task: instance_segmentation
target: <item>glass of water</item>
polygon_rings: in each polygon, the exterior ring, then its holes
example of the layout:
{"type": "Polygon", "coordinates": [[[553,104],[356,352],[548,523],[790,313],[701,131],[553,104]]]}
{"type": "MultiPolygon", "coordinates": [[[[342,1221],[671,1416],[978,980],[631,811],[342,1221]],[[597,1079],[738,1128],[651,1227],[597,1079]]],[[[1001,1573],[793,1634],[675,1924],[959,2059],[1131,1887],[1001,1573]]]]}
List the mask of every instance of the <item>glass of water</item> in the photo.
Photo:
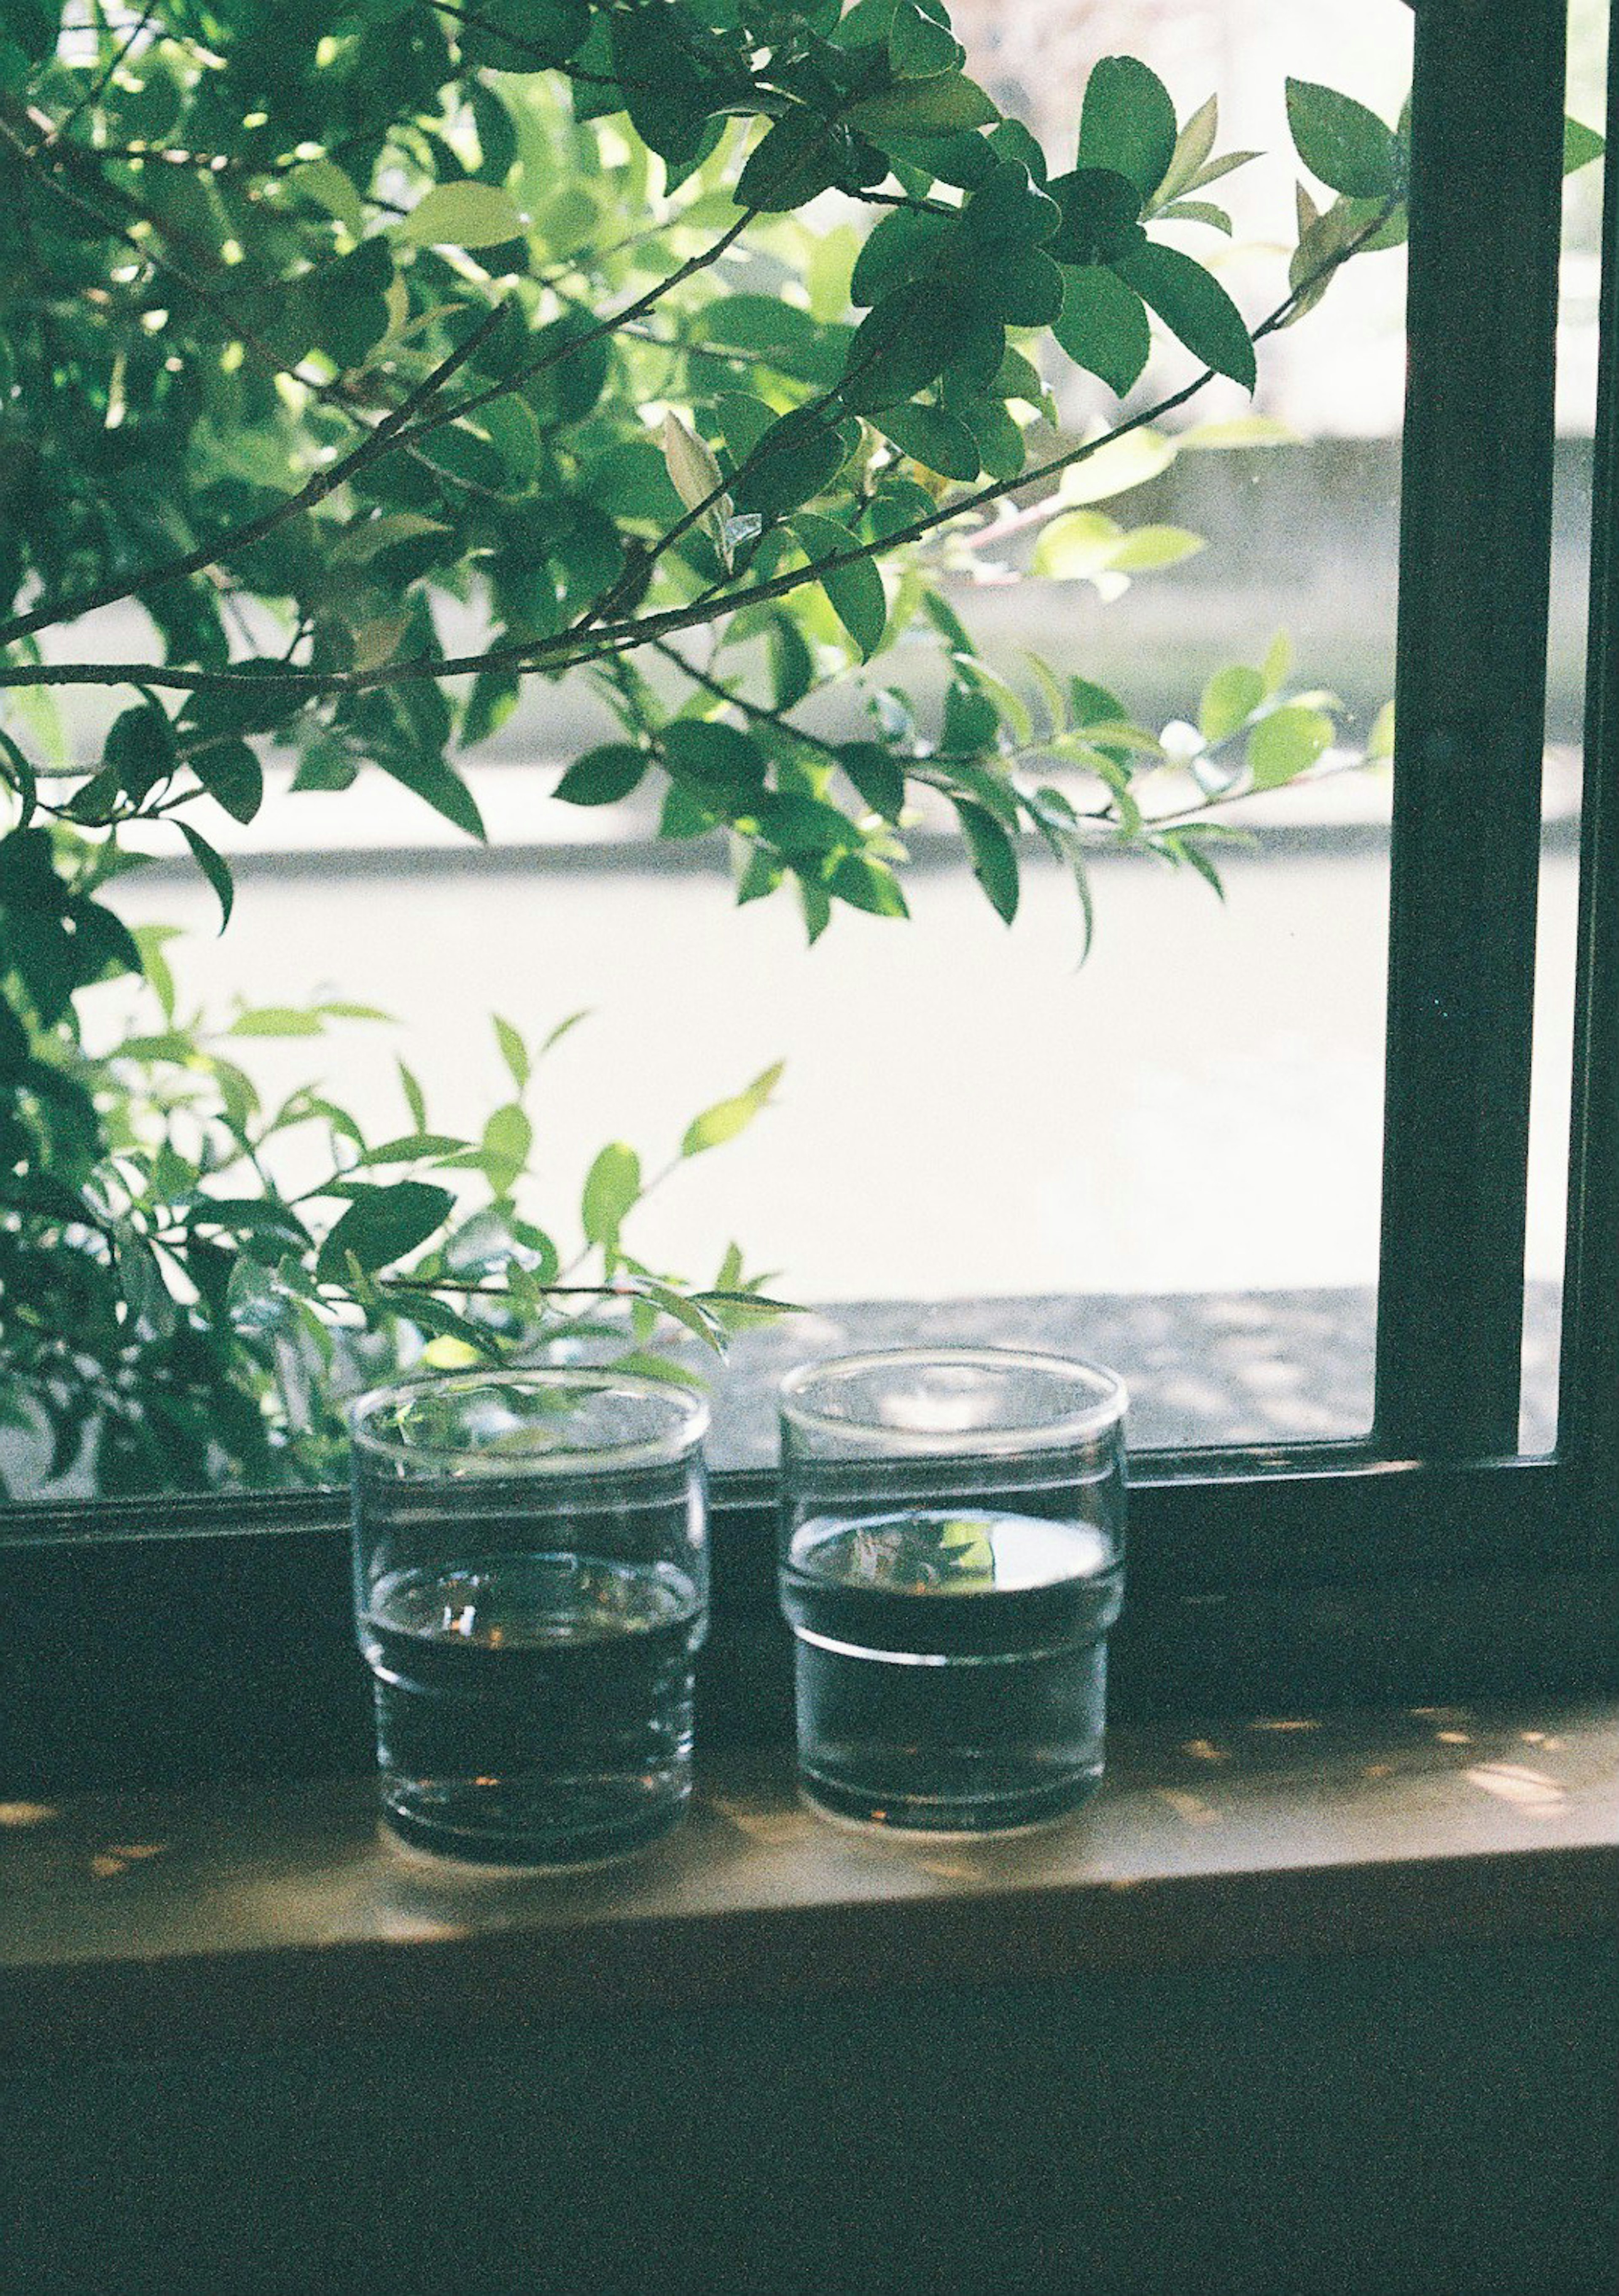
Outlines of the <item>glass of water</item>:
{"type": "Polygon", "coordinates": [[[1075,1808],[1094,1790],[1103,1768],[1106,1636],[1121,1607],[1124,1561],[1125,1389],[1111,1372],[1052,1356],[989,1349],[938,1348],[861,1354],[798,1368],[782,1382],[780,1593],[796,1642],[798,1764],[806,1798],[831,1816],[897,1829],[984,1833],[1036,1824],[1075,1808]]]}
{"type": "Polygon", "coordinates": [[[693,1663],[707,1620],[707,1558],[702,1442],[707,1407],[691,1390],[601,1367],[476,1372],[411,1380],[363,1396],[350,1410],[356,1603],[359,1644],[373,1675],[383,1816],[412,1844],[472,1860],[543,1866],[579,1865],[622,1856],[674,1826],[691,1792],[693,1663]]]}

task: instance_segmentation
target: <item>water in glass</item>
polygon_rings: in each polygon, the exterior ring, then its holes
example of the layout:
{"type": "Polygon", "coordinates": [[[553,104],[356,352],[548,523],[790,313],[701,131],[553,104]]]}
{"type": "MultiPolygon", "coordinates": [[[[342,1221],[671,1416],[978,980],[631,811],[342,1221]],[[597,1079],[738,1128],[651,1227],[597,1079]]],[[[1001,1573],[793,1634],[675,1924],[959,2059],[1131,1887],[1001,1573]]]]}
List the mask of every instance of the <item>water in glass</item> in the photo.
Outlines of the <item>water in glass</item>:
{"type": "Polygon", "coordinates": [[[800,1774],[809,1796],[837,1816],[927,1831],[988,1831],[1041,1822],[1083,1801],[1102,1775],[1106,1634],[1120,1610],[1123,1561],[1109,1532],[1092,1523],[966,1505],[806,1519],[790,1533],[781,1573],[781,1603],[797,1637],[800,1774]]]}

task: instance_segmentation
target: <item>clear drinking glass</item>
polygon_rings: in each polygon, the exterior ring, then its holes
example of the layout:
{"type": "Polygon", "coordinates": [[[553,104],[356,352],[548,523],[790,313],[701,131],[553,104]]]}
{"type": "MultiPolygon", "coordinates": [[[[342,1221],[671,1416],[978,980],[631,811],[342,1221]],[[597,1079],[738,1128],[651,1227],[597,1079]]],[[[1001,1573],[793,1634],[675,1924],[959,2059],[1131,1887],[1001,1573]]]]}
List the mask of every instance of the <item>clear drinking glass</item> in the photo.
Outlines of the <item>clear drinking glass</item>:
{"type": "Polygon", "coordinates": [[[1125,1389],[1113,1373],[1058,1357],[988,1349],[941,1348],[854,1355],[796,1370],[781,1383],[781,1599],[796,1639],[798,1760],[806,1797],[831,1815],[899,1829],[983,1833],[1035,1824],[1075,1807],[1095,1789],[1103,1767],[1106,1636],[1123,1599],[1125,1389]]]}
{"type": "Polygon", "coordinates": [[[707,1406],[691,1390],[603,1368],[476,1372],[412,1380],[366,1394],[351,1409],[356,1605],[359,1644],[373,1675],[383,1815],[397,1833],[418,1846],[475,1860],[535,1865],[574,1865],[618,1856],[658,1837],[679,1819],[691,1792],[693,1660],[707,1628],[707,1572],[703,1439],[707,1406]]]}

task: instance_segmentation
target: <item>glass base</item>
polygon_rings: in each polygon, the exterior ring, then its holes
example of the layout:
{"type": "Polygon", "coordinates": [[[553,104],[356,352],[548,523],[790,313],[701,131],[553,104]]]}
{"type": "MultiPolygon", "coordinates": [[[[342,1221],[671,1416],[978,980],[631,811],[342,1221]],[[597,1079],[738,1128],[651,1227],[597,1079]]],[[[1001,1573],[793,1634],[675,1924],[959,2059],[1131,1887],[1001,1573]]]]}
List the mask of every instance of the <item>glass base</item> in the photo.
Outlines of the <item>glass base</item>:
{"type": "Polygon", "coordinates": [[[410,1849],[466,1865],[510,1870],[575,1873],[622,1863],[653,1846],[674,1830],[685,1813],[687,1797],[669,1800],[617,1823],[567,1833],[550,1831],[538,1834],[487,1830],[423,1810],[411,1800],[391,1795],[384,1789],[380,1813],[385,1827],[410,1849]]]}
{"type": "Polygon", "coordinates": [[[941,1837],[972,1839],[1034,1832],[1060,1822],[1089,1801],[1100,1786],[1102,1772],[1098,1768],[1021,1792],[955,1800],[903,1792],[882,1794],[853,1787],[800,1767],[800,1798],[819,1816],[846,1826],[869,1832],[936,1840],[941,1837]]]}

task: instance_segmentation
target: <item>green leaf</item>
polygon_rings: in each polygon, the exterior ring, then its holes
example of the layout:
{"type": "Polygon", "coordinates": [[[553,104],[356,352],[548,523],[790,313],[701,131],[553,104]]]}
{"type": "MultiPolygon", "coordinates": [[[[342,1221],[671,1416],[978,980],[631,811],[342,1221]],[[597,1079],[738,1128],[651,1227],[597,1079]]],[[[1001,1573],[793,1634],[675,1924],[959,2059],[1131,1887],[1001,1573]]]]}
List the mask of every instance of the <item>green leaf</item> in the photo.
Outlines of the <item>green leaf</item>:
{"type": "Polygon", "coordinates": [[[590,27],[591,11],[587,0],[478,0],[478,9],[459,19],[455,27],[463,65],[471,70],[487,68],[525,74],[562,64],[578,50],[590,27]]]}
{"type": "Polygon", "coordinates": [[[772,125],[749,158],[736,185],[735,199],[738,206],[773,214],[803,206],[841,180],[847,154],[828,121],[802,108],[789,112],[772,125]]]}
{"type": "Polygon", "coordinates": [[[927,281],[915,281],[889,293],[871,309],[849,344],[840,396],[854,413],[871,414],[908,400],[959,360],[975,332],[985,344],[993,333],[995,366],[1002,357],[998,329],[993,329],[959,296],[927,281]]]}
{"type": "Polygon", "coordinates": [[[991,124],[1001,117],[999,110],[981,89],[960,74],[947,73],[928,78],[904,80],[887,91],[852,104],[846,115],[851,125],[868,135],[944,135],[991,124]]]}
{"type": "Polygon", "coordinates": [[[834,424],[810,409],[800,409],[770,422],[732,482],[732,496],[737,509],[773,521],[826,490],[847,459],[848,447],[834,424]]]}
{"type": "Polygon", "coordinates": [[[867,237],[854,265],[850,283],[850,300],[858,307],[871,307],[895,288],[928,275],[959,241],[962,226],[955,219],[928,211],[899,208],[882,217],[867,237]]]}
{"type": "Polygon", "coordinates": [[[1394,706],[1391,700],[1379,709],[1368,733],[1365,748],[1365,760],[1368,764],[1386,762],[1393,758],[1394,750],[1394,706]]]}
{"type": "Polygon", "coordinates": [[[843,771],[864,802],[890,824],[898,824],[905,800],[905,775],[900,764],[877,742],[862,742],[841,744],[838,754],[843,771]]]}
{"type": "Polygon", "coordinates": [[[1111,270],[1095,264],[1064,269],[1064,305],[1051,329],[1059,343],[1076,365],[1100,377],[1119,398],[1128,393],[1143,371],[1150,350],[1150,328],[1142,298],[1111,270]]]}
{"type": "Polygon", "coordinates": [[[593,1008],[581,1008],[568,1015],[547,1033],[539,1045],[536,1058],[541,1060],[577,1027],[592,1016],[593,1008]]]}
{"type": "Polygon", "coordinates": [[[1167,203],[1191,188],[1212,153],[1218,131],[1218,97],[1212,95],[1180,127],[1170,164],[1156,190],[1159,204],[1167,203]]]}
{"type": "Polygon", "coordinates": [[[723,473],[712,449],[672,409],[665,414],[659,434],[659,444],[668,475],[686,510],[691,511],[707,502],[724,488],[723,473]]]}
{"type": "Polygon", "coordinates": [[[379,753],[376,762],[390,775],[416,794],[450,823],[479,840],[487,840],[487,832],[476,802],[462,776],[440,758],[424,754],[411,758],[379,753]]]}
{"type": "Polygon", "coordinates": [[[1563,170],[1566,176],[1576,171],[1602,156],[1606,148],[1604,136],[1571,117],[1566,117],[1563,170]]]}
{"type": "Polygon", "coordinates": [[[1296,148],[1307,168],[1332,189],[1352,198],[1382,200],[1393,193],[1396,185],[1397,147],[1394,133],[1360,102],[1321,85],[1291,78],[1286,83],[1288,117],[1296,148]]]}
{"type": "Polygon", "coordinates": [[[725,1143],[740,1135],[766,1105],[783,1072],[783,1063],[779,1062],[767,1069],[741,1093],[715,1103],[692,1120],[683,1137],[679,1152],[683,1158],[691,1158],[725,1143]]]}
{"type": "Polygon", "coordinates": [[[533,1128],[526,1111],[514,1101],[496,1108],[487,1120],[478,1150],[492,1184],[501,1193],[504,1193],[525,1168],[533,1145],[533,1128]]]}
{"type": "Polygon", "coordinates": [[[1288,633],[1282,629],[1275,635],[1262,662],[1261,671],[1267,697],[1278,692],[1288,676],[1293,665],[1293,645],[1288,633]]]}
{"type": "Polygon", "coordinates": [[[220,931],[224,931],[229,921],[233,902],[233,882],[230,868],[207,839],[182,819],[176,823],[200,867],[219,901],[221,912],[220,931]]]}
{"type": "Polygon", "coordinates": [[[877,428],[905,454],[940,476],[962,480],[976,479],[981,464],[976,439],[964,422],[932,406],[917,404],[890,409],[874,418],[877,428]]]}
{"type": "Polygon", "coordinates": [[[137,803],[160,781],[175,770],[176,760],[176,738],[170,720],[161,709],[149,703],[123,711],[109,730],[102,753],[102,767],[112,771],[125,793],[137,803]]]}
{"type": "Polygon", "coordinates": [[[470,250],[495,246],[523,236],[527,226],[511,194],[497,187],[470,180],[437,184],[427,192],[405,217],[393,226],[394,234],[405,242],[424,248],[442,245],[470,250]]]}
{"type": "Polygon", "coordinates": [[[651,760],[647,753],[626,743],[605,744],[585,753],[567,768],[552,793],[558,800],[577,806],[602,806],[619,802],[639,785],[651,760]]]}
{"type": "Polygon", "coordinates": [[[371,1188],[355,1197],[323,1242],[316,1263],[316,1275],[322,1281],[341,1280],[351,1257],[367,1275],[394,1262],[422,1243],[439,1227],[453,1209],[454,1199],[449,1189],[408,1180],[371,1188]]]}
{"type": "Polygon", "coordinates": [[[895,72],[903,78],[916,78],[957,70],[965,60],[965,52],[951,33],[947,21],[937,20],[912,0],[901,0],[895,8],[887,42],[889,59],[895,72]]]}
{"type": "Polygon", "coordinates": [[[492,1024],[502,1058],[519,1093],[526,1087],[531,1074],[531,1063],[522,1036],[511,1022],[497,1015],[493,1015],[492,1024]]]}
{"type": "Polygon", "coordinates": [[[452,1155],[465,1149],[470,1144],[459,1137],[418,1130],[370,1148],[359,1159],[360,1164],[366,1166],[418,1161],[425,1158],[452,1155]]]}
{"type": "Polygon", "coordinates": [[[1109,562],[1113,570],[1128,574],[1158,570],[1178,563],[1206,547],[1206,537],[1184,529],[1165,524],[1142,526],[1126,533],[1113,553],[1109,562]]]}
{"type": "Polygon", "coordinates": [[[1254,789],[1262,790],[1283,785],[1313,765],[1331,743],[1334,731],[1332,721],[1325,713],[1297,703],[1277,709],[1255,725],[1247,739],[1247,759],[1254,789]]]}
{"type": "Polygon", "coordinates": [[[1062,211],[1056,200],[1034,184],[1027,166],[1015,159],[1002,159],[971,193],[963,210],[963,226],[969,239],[978,244],[1013,242],[1032,245],[1051,239],[1062,222],[1062,211]]]}
{"type": "Polygon", "coordinates": [[[1048,253],[1039,248],[1015,248],[997,251],[997,259],[985,269],[977,282],[977,293],[1006,325],[1040,329],[1054,324],[1063,309],[1065,284],[1064,273],[1048,253]]]}
{"type": "Polygon", "coordinates": [[[1144,64],[1128,55],[1100,58],[1091,72],[1084,94],[1075,166],[1107,168],[1130,178],[1144,200],[1151,196],[1166,174],[1175,155],[1177,127],[1173,104],[1161,80],[1144,64]]]}
{"type": "Polygon", "coordinates": [[[968,846],[974,874],[998,914],[1010,925],[1017,914],[1019,893],[1018,865],[1016,849],[1003,825],[988,810],[972,800],[952,798],[968,846]]]}
{"type": "Polygon", "coordinates": [[[414,1127],[419,1133],[426,1129],[427,1117],[425,1099],[419,1080],[403,1061],[397,1061],[397,1068],[403,1093],[414,1127]]]}
{"type": "MultiPolygon", "coordinates": [[[[909,914],[903,890],[892,870],[868,855],[851,853],[839,857],[827,883],[832,895],[862,912],[876,915],[903,917],[909,914]]],[[[825,922],[808,898],[822,889],[805,884],[805,913],[814,939],[825,922]]]]}
{"type": "Polygon", "coordinates": [[[0,750],[5,761],[0,771],[12,784],[20,800],[19,829],[27,829],[37,808],[37,776],[31,761],[10,735],[0,730],[0,750]]]}
{"type": "Polygon", "coordinates": [[[748,802],[764,787],[767,760],[753,737],[730,726],[707,720],[675,719],[666,727],[662,737],[665,766],[672,777],[696,793],[708,806],[734,808],[748,802]]]}
{"type": "Polygon", "coordinates": [[[777,410],[764,399],[740,391],[717,394],[713,406],[724,442],[735,465],[747,461],[779,419],[777,410]]]}
{"type": "MultiPolygon", "coordinates": [[[[866,660],[879,649],[887,624],[887,604],[880,571],[867,556],[838,568],[830,568],[819,578],[834,611],[866,660]]],[[[855,537],[835,521],[802,511],[791,520],[792,529],[813,563],[859,546],[855,537]]]]}
{"type": "Polygon", "coordinates": [[[594,1159],[585,1180],[581,1204],[581,1222],[587,1242],[610,1251],[617,1250],[621,1224],[640,1196],[642,1185],[640,1159],[633,1149],[620,1141],[604,1146],[594,1159]]]}
{"type": "Polygon", "coordinates": [[[1111,567],[1123,534],[1116,521],[1093,510],[1077,510],[1061,514],[1043,529],[1031,558],[1031,572],[1035,578],[1065,580],[1089,580],[1111,567]]]}
{"type": "Polygon", "coordinates": [[[1190,351],[1209,367],[1252,390],[1256,378],[1254,347],[1244,319],[1226,291],[1203,266],[1180,250],[1149,242],[1116,262],[1115,270],[1158,315],[1190,351]]]}
{"type": "Polygon", "coordinates": [[[234,819],[245,824],[255,819],[264,798],[264,774],[258,757],[244,740],[220,741],[198,752],[191,762],[206,791],[234,819]]]}
{"type": "Polygon", "coordinates": [[[1198,709],[1198,727],[1207,742],[1215,742],[1224,739],[1236,730],[1264,700],[1267,689],[1263,674],[1246,665],[1231,665],[1214,673],[1204,688],[1198,709]]]}
{"type": "Polygon", "coordinates": [[[324,1032],[324,1021],[318,1011],[288,1006],[266,1006],[248,1009],[241,1013],[224,1033],[233,1037],[285,1037],[320,1036],[324,1032]]]}

